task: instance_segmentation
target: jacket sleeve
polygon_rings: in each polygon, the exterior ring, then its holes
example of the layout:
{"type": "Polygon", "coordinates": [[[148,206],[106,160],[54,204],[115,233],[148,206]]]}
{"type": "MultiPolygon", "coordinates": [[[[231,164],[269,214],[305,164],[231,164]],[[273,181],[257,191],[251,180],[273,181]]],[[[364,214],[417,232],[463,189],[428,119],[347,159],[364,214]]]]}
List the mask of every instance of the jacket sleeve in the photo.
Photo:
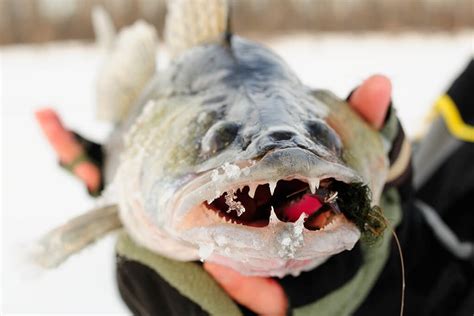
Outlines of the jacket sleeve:
{"type": "Polygon", "coordinates": [[[412,195],[412,157],[411,145],[405,134],[402,126],[396,114],[395,108],[391,105],[390,105],[384,125],[380,131],[382,135],[387,142],[388,146],[388,157],[390,166],[384,189],[397,188],[403,201],[407,199],[412,195]]]}
{"type": "MultiPolygon", "coordinates": [[[[391,101],[386,116],[380,132],[387,146],[387,153],[390,166],[384,189],[384,191],[391,188],[397,188],[403,201],[412,197],[412,166],[411,155],[412,157],[411,145],[404,132],[402,125],[397,117],[396,110],[391,101]]],[[[349,94],[346,100],[348,102],[355,89],[349,94]]]]}
{"type": "Polygon", "coordinates": [[[158,274],[150,268],[138,262],[130,260],[117,255],[117,271],[116,273],[119,292],[123,300],[134,315],[155,315],[178,316],[184,315],[195,316],[202,316],[209,315],[200,306],[181,294],[158,274]]]}

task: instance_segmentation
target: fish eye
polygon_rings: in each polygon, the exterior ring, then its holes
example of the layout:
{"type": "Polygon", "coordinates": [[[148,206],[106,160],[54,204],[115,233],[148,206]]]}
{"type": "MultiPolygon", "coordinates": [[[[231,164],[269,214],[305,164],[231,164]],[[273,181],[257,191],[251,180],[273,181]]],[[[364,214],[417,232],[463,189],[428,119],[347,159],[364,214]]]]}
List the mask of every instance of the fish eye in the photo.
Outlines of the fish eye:
{"type": "Polygon", "coordinates": [[[329,126],[325,122],[317,120],[310,120],[306,122],[306,127],[308,132],[310,136],[313,141],[320,144],[324,146],[335,153],[340,156],[342,153],[342,143],[339,137],[335,131],[329,126]]]}
{"type": "Polygon", "coordinates": [[[240,125],[234,122],[223,121],[215,124],[209,129],[203,138],[201,143],[201,147],[202,153],[207,154],[215,154],[228,146],[233,142],[237,135],[240,128],[240,125]]]}

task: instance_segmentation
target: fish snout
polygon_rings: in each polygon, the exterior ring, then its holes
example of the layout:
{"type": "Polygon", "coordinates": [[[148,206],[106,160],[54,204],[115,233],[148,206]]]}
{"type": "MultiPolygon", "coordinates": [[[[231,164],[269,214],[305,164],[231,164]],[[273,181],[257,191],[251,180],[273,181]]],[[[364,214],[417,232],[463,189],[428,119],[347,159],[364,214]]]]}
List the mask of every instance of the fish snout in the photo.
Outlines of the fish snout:
{"type": "Polygon", "coordinates": [[[273,131],[268,131],[262,134],[257,138],[253,142],[258,155],[263,155],[272,150],[278,149],[291,148],[308,148],[308,143],[304,136],[292,130],[271,130],[273,131]]]}

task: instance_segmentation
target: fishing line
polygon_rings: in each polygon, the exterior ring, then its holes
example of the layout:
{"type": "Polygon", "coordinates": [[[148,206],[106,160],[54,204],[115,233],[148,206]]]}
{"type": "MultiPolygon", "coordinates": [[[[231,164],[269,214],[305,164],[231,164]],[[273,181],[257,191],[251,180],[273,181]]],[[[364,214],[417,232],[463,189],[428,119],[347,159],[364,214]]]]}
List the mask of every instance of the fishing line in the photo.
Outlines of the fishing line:
{"type": "Polygon", "coordinates": [[[308,191],[308,188],[304,188],[302,189],[297,191],[290,194],[285,197],[288,198],[292,196],[296,195],[303,192],[308,191]]]}
{"type": "Polygon", "coordinates": [[[405,295],[405,289],[406,285],[405,278],[405,274],[404,259],[402,249],[397,235],[391,224],[386,217],[382,215],[393,236],[397,246],[400,260],[401,268],[401,274],[402,280],[401,293],[400,314],[400,316],[403,316],[404,309],[405,295]]]}

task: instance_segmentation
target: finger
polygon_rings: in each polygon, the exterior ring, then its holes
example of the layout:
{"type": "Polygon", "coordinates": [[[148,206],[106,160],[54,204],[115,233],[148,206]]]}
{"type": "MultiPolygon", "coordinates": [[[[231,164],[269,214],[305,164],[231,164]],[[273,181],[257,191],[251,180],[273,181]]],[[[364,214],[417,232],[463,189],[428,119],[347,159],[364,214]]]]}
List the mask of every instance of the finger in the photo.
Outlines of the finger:
{"type": "Polygon", "coordinates": [[[91,192],[95,192],[99,189],[101,182],[101,172],[99,168],[94,164],[88,161],[84,161],[79,164],[75,167],[73,171],[75,175],[83,181],[87,187],[91,192]]]}
{"type": "Polygon", "coordinates": [[[390,104],[392,88],[390,80],[386,77],[382,75],[373,75],[366,80],[354,91],[349,100],[349,102],[356,111],[373,126],[377,129],[381,128],[383,124],[390,104]]]}
{"type": "Polygon", "coordinates": [[[259,315],[285,315],[288,304],[286,296],[281,286],[275,280],[268,278],[243,276],[234,270],[220,265],[209,263],[204,263],[204,269],[212,275],[216,280],[233,299],[242,305],[248,308],[259,315]]]}
{"type": "MultiPolygon", "coordinates": [[[[59,116],[51,109],[43,109],[35,113],[38,122],[43,131],[56,153],[61,162],[67,165],[74,161],[77,157],[83,153],[83,148],[77,141],[72,133],[66,129],[61,122],[59,116]]],[[[83,161],[74,167],[73,173],[85,183],[88,189],[92,192],[94,192],[99,189],[101,181],[101,173],[99,167],[88,161],[83,161]]]]}
{"type": "Polygon", "coordinates": [[[49,142],[52,146],[61,162],[67,164],[71,162],[83,152],[81,147],[74,138],[73,134],[69,131],[65,129],[60,120],[58,115],[52,109],[43,109],[35,113],[38,122],[49,142]]]}

